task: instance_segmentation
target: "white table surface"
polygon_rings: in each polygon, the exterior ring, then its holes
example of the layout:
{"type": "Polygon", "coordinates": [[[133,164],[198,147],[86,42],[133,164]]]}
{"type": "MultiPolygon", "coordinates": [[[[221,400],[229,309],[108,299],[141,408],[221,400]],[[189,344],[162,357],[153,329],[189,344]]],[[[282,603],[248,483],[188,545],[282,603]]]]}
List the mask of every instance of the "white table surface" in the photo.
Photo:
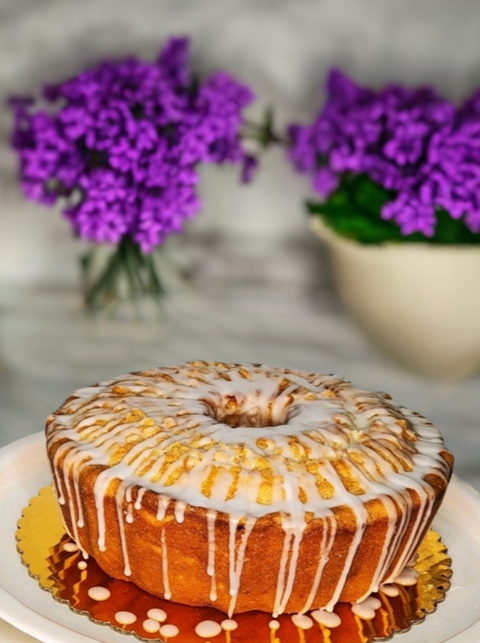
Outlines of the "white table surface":
{"type": "MultiPolygon", "coordinates": [[[[269,153],[258,181],[249,191],[237,186],[235,171],[205,172],[202,183],[205,211],[191,226],[185,253],[195,268],[196,283],[181,288],[168,301],[162,323],[141,325],[92,321],[83,315],[76,292],[75,246],[61,218],[21,199],[15,179],[15,160],[7,145],[11,116],[2,108],[0,112],[0,210],[3,225],[0,237],[0,446],[41,429],[47,416],[74,388],[138,368],[198,359],[259,362],[342,374],[364,388],[389,391],[398,401],[426,415],[440,428],[456,458],[456,473],[480,490],[480,377],[456,384],[429,383],[399,368],[377,351],[347,318],[332,289],[319,246],[308,237],[300,204],[307,185],[290,171],[280,152],[269,153]]],[[[135,53],[151,59],[168,33],[188,33],[194,35],[194,49],[204,70],[224,65],[241,78],[253,84],[263,106],[276,103],[280,123],[311,117],[318,105],[318,88],[329,65],[340,65],[360,79],[377,85],[391,79],[411,83],[432,82],[449,96],[462,97],[478,84],[480,3],[475,0],[362,1],[354,0],[312,1],[211,0],[201,3],[195,0],[53,0],[0,0],[0,103],[10,94],[34,90],[43,82],[59,80],[106,56],[135,53]]],[[[0,622],[1,643],[23,643],[32,640],[0,622]]]]}

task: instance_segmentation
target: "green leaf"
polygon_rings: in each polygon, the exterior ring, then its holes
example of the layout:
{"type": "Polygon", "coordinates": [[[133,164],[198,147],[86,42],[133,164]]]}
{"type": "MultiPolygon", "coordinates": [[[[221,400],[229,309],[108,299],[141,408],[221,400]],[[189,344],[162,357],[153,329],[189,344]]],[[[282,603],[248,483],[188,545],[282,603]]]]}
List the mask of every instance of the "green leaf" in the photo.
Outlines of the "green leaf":
{"type": "Polygon", "coordinates": [[[134,298],[146,292],[146,287],[142,279],[141,272],[141,268],[134,250],[131,246],[128,239],[125,239],[120,245],[123,268],[127,277],[131,297],[134,298]]]}
{"type": "Polygon", "coordinates": [[[146,264],[148,272],[149,282],[150,288],[152,293],[158,296],[163,295],[165,291],[162,283],[158,275],[155,264],[154,258],[151,254],[146,257],[146,264]]]}
{"type": "Polygon", "coordinates": [[[116,290],[116,284],[121,266],[121,258],[118,248],[112,254],[105,269],[98,279],[86,290],[84,299],[87,306],[93,308],[100,304],[107,299],[110,294],[115,294],[116,290]]]}
{"type": "Polygon", "coordinates": [[[325,203],[307,202],[307,208],[311,215],[321,216],[326,225],[342,236],[356,241],[362,244],[380,244],[390,242],[407,242],[412,243],[425,242],[435,244],[480,244],[480,234],[473,233],[467,228],[463,219],[454,219],[443,209],[438,210],[435,235],[431,238],[419,233],[403,236],[396,222],[383,220],[380,214],[382,206],[396,196],[395,192],[387,190],[373,181],[365,175],[344,175],[339,188],[333,193],[325,203]]]}

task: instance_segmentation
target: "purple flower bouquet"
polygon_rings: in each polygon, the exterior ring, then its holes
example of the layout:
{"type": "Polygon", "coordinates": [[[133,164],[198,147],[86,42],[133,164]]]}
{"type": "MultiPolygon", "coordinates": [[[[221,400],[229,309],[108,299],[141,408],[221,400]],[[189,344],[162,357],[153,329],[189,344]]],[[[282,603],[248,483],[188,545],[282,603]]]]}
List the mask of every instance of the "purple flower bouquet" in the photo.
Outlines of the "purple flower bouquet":
{"type": "Polygon", "coordinates": [[[171,234],[181,232],[185,221],[197,214],[201,205],[196,190],[199,179],[198,166],[202,163],[235,163],[243,165],[243,178],[248,179],[255,161],[243,151],[239,134],[242,123],[242,110],[255,98],[250,89],[223,72],[214,73],[202,81],[189,70],[189,39],[171,38],[155,62],[142,62],[134,58],[104,63],[64,83],[45,87],[41,99],[23,98],[12,99],[15,121],[12,143],[19,157],[22,189],[28,198],[47,205],[61,204],[64,217],[68,220],[75,235],[94,244],[110,244],[112,250],[105,270],[93,278],[91,274],[92,257],[91,252],[83,257],[86,304],[91,308],[101,307],[124,292],[129,298],[147,294],[157,298],[164,292],[153,253],[171,234]]]}
{"type": "Polygon", "coordinates": [[[378,244],[388,242],[426,242],[442,244],[480,244],[480,91],[458,108],[430,88],[410,89],[394,84],[376,92],[357,84],[337,70],[332,70],[327,81],[327,101],[312,125],[290,125],[289,155],[297,170],[309,175],[319,199],[307,203],[310,213],[321,216],[325,224],[341,235],[364,244],[378,244]]]}

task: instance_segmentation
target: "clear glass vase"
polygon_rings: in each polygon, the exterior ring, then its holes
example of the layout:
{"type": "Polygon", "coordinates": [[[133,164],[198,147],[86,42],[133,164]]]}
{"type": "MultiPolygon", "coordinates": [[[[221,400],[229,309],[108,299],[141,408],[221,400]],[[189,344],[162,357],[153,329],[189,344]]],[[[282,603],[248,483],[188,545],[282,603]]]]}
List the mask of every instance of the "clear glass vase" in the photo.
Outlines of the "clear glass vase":
{"type": "Polygon", "coordinates": [[[136,318],[140,319],[162,314],[161,304],[166,290],[160,275],[160,250],[147,254],[142,253],[141,249],[130,237],[124,237],[117,246],[94,246],[80,258],[84,304],[90,312],[131,319],[136,318]]]}

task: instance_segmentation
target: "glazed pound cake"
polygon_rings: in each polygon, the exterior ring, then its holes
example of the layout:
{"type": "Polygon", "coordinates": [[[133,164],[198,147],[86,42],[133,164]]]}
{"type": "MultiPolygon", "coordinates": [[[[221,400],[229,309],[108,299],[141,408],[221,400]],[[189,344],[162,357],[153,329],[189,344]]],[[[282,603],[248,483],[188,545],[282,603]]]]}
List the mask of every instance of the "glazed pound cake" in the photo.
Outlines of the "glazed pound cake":
{"type": "Polygon", "coordinates": [[[110,576],[131,581],[156,596],[191,605],[212,606],[231,614],[259,609],[275,615],[321,609],[331,611],[338,601],[360,602],[399,575],[413,557],[440,504],[450,478],[453,460],[436,428],[423,417],[394,403],[387,394],[362,391],[340,377],[280,368],[212,362],[195,362],[129,374],[76,392],[47,420],[47,445],[57,496],[68,532],[85,554],[91,555],[110,576]]]}

